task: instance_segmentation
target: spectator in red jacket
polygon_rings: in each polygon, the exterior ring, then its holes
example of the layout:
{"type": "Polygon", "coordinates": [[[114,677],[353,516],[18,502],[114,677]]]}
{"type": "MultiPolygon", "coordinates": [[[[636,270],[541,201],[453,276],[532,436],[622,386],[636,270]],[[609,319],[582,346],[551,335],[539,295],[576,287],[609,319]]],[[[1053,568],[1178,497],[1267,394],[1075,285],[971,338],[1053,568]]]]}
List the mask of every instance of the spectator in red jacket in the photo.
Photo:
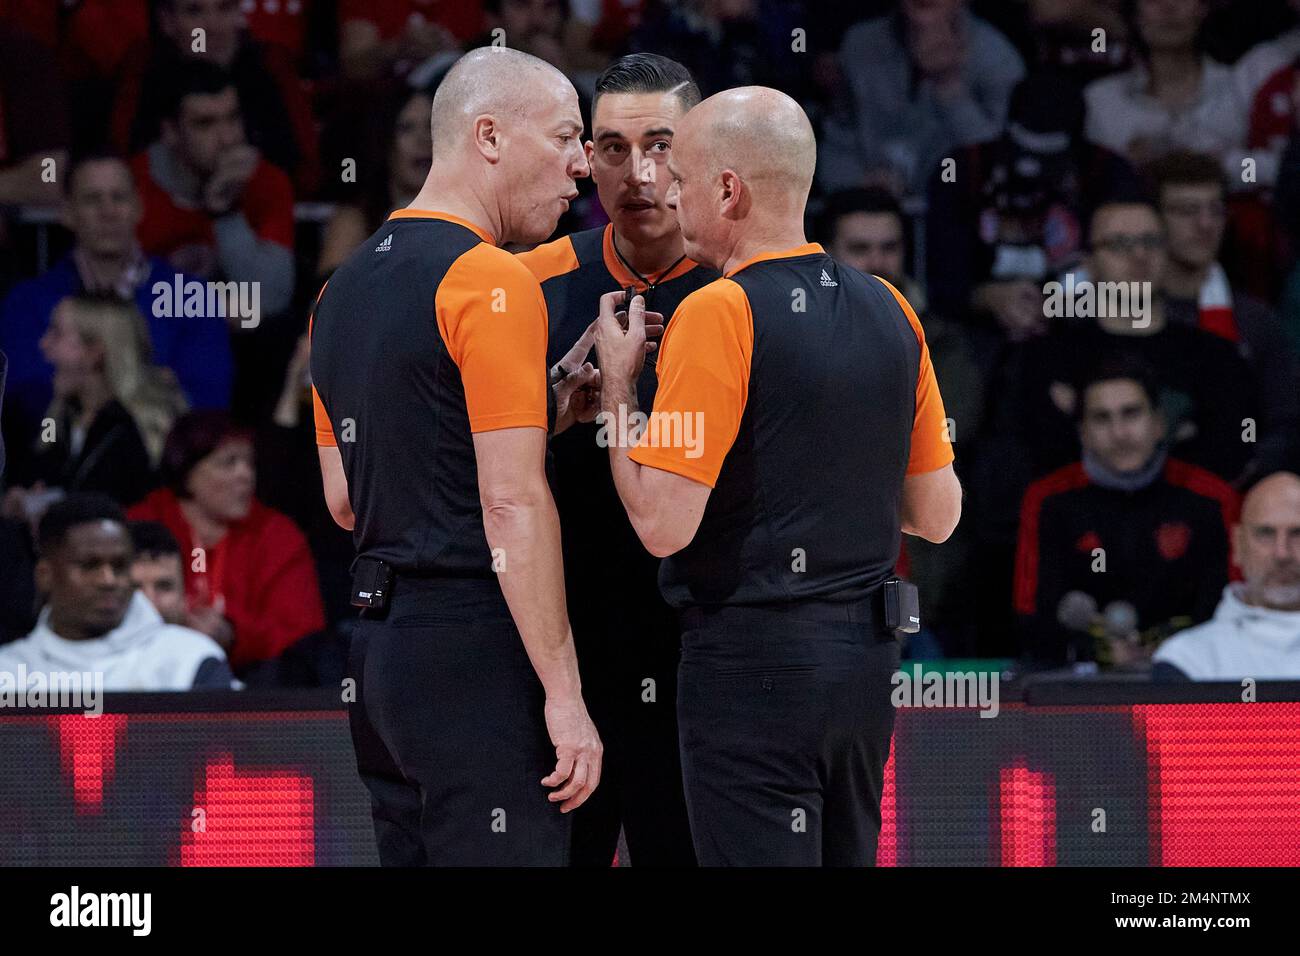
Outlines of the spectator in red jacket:
{"type": "Polygon", "coordinates": [[[1151,370],[1135,358],[1109,358],[1082,384],[1076,417],[1083,458],[1029,485],[1023,501],[1015,571],[1014,604],[1022,626],[1026,656],[1040,664],[1072,664],[1096,660],[1125,665],[1141,664],[1165,635],[1209,618],[1229,576],[1228,529],[1236,522],[1238,499],[1229,486],[1208,471],[1167,456],[1164,441],[1166,428],[1151,370]]]}
{"type": "Polygon", "coordinates": [[[128,512],[132,520],[154,520],[166,526],[179,542],[186,567],[186,593],[189,625],[209,635],[226,649],[234,669],[241,670],[256,662],[273,660],[303,637],[323,629],[325,622],[314,561],[302,532],[286,516],[260,503],[254,496],[255,467],[251,434],[235,426],[223,411],[201,411],[180,418],[168,439],[163,455],[163,475],[167,484],[128,512]]]}
{"type": "MultiPolygon", "coordinates": [[[[265,160],[247,141],[240,95],[228,72],[210,64],[192,63],[174,79],[160,139],[131,161],[144,208],[137,235],[144,251],[166,257],[178,270],[201,279],[223,279],[257,284],[260,319],[282,313],[290,303],[294,282],[292,189],[285,174],[265,160]]],[[[242,316],[230,320],[241,325],[242,316]]]]}
{"type": "Polygon", "coordinates": [[[155,140],[168,114],[169,91],[187,64],[198,62],[221,67],[229,73],[245,108],[249,140],[274,164],[291,177],[299,195],[310,196],[318,192],[322,175],[315,123],[310,103],[295,69],[292,53],[277,44],[264,44],[249,36],[240,0],[158,0],[159,37],[139,44],[127,55],[111,117],[111,134],[117,151],[133,154],[155,140]]]}

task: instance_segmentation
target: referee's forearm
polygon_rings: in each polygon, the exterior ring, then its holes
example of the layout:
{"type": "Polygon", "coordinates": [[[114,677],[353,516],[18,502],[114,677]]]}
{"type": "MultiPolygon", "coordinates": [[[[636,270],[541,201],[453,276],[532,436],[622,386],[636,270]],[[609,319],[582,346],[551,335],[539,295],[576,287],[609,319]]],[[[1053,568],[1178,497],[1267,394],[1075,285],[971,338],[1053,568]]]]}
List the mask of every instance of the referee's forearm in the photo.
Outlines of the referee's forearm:
{"type": "Polygon", "coordinates": [[[613,387],[603,386],[601,394],[602,412],[606,420],[611,471],[617,491],[634,529],[644,542],[644,530],[653,516],[653,501],[648,501],[641,483],[641,466],[630,458],[629,451],[638,439],[640,434],[621,435],[616,427],[617,422],[630,420],[639,409],[639,402],[635,387],[630,384],[615,383],[613,387]]]}
{"type": "Polygon", "coordinates": [[[549,493],[544,490],[523,500],[485,503],[483,511],[485,532],[503,593],[538,678],[550,699],[570,699],[582,696],[577,663],[567,612],[558,516],[549,493]]]}

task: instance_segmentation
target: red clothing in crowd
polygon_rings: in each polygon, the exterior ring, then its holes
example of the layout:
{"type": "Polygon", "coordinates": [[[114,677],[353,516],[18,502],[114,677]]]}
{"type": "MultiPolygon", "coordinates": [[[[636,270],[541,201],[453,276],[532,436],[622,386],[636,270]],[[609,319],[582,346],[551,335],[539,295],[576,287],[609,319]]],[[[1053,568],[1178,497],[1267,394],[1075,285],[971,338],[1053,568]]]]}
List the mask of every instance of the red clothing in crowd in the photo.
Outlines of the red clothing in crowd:
{"type": "MultiPolygon", "coordinates": [[[[288,172],[298,195],[305,197],[316,195],[322,181],[317,126],[306,84],[299,76],[293,53],[277,44],[245,43],[230,70],[240,94],[243,117],[250,139],[288,172]]],[[[156,85],[166,82],[166,71],[151,74],[151,68],[174,63],[165,49],[158,49],[147,38],[133,46],[124,54],[110,121],[110,137],[114,148],[125,155],[144,148],[157,137],[166,95],[156,85]]]]}
{"type": "Polygon", "coordinates": [[[351,20],[367,21],[374,25],[381,40],[393,39],[404,32],[408,24],[414,22],[435,23],[444,27],[462,42],[475,38],[485,29],[481,0],[339,0],[338,17],[340,26],[351,20]]]}
{"type": "Polygon", "coordinates": [[[241,0],[241,10],[245,15],[248,31],[255,38],[265,43],[275,43],[289,51],[297,63],[304,59],[309,16],[314,0],[241,0]]]}
{"type": "Polygon", "coordinates": [[[232,524],[224,539],[204,552],[203,571],[196,573],[192,532],[174,492],[165,488],[155,491],[127,512],[130,519],[156,521],[165,525],[179,541],[186,575],[186,598],[190,606],[209,606],[219,595],[225,598],[225,615],[234,627],[234,644],[229,656],[235,670],[254,662],[274,659],[298,640],[326,626],[314,560],[304,535],[288,517],[254,500],[247,518],[232,524]]]}
{"type": "MultiPolygon", "coordinates": [[[[211,214],[202,209],[183,208],[175,203],[170,194],[155,182],[151,176],[148,152],[142,152],[132,159],[131,166],[141,199],[144,214],[136,232],[142,248],[148,253],[170,259],[178,250],[194,246],[210,247],[213,251],[212,261],[216,261],[216,241],[211,214]]],[[[291,249],[294,241],[294,204],[292,188],[287,175],[263,159],[256,168],[243,193],[240,208],[252,229],[260,239],[274,242],[291,249]]]]}
{"type": "Polygon", "coordinates": [[[0,0],[0,19],[14,24],[36,39],[47,49],[58,54],[66,80],[91,75],[111,82],[132,45],[149,36],[148,0],[81,0],[74,4],[49,0],[0,0]]]}

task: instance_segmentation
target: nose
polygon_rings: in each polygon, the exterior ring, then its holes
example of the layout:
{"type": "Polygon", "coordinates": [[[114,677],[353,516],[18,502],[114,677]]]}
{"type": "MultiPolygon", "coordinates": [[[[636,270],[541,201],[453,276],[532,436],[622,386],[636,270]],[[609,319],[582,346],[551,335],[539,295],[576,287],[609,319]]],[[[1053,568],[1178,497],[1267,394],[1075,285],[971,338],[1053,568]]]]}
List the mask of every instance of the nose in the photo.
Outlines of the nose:
{"type": "Polygon", "coordinates": [[[630,153],[628,166],[625,173],[625,179],[629,185],[643,185],[653,182],[655,177],[654,162],[635,146],[630,153]]]}
{"type": "Polygon", "coordinates": [[[575,179],[580,178],[587,178],[590,174],[590,167],[584,150],[578,146],[576,157],[570,165],[570,176],[575,179]]]}

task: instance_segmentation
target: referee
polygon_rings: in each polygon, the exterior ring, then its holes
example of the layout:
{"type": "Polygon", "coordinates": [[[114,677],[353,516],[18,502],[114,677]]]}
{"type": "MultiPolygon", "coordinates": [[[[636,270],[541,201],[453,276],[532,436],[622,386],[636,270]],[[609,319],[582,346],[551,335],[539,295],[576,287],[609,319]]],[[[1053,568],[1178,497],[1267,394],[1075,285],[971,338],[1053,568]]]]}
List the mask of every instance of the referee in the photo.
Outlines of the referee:
{"type": "MultiPolygon", "coordinates": [[[[328,504],[338,523],[353,530],[357,551],[352,602],[364,608],[354,636],[350,675],[358,682],[358,703],[350,709],[359,771],[370,792],[380,858],[385,865],[565,865],[569,859],[569,812],[587,799],[599,780],[603,749],[585,706],[565,606],[558,521],[544,471],[548,421],[546,308],[538,282],[501,243],[534,243],[549,236],[588,170],[580,141],[582,124],[576,92],[562,74],[541,60],[513,50],[483,48],[462,56],[439,86],[432,105],[433,167],[411,207],[399,210],[336,271],[319,297],[312,324],[312,376],[317,392],[317,436],[328,504]]],[[[585,365],[574,378],[594,385],[595,373],[585,365]]]]}
{"type": "MultiPolygon", "coordinates": [[[[603,437],[608,429],[594,423],[576,425],[551,441],[557,507],[560,515],[569,606],[586,699],[605,746],[602,787],[573,815],[573,866],[609,867],[623,829],[634,866],[691,866],[694,859],[681,781],[676,714],[676,686],[680,647],[678,621],[657,590],[658,560],[646,553],[626,517],[611,479],[603,437]]],[[[589,333],[602,294],[618,288],[634,288],[654,312],[669,316],[685,297],[719,276],[686,256],[674,211],[665,202],[669,181],[665,167],[679,118],[701,99],[688,69],[671,59],[639,52],[616,60],[596,79],[592,113],[592,138],[585,146],[600,202],[611,223],[544,244],[520,256],[541,282],[551,324],[549,363],[577,364],[587,355],[564,356],[563,347],[589,333]]],[[[652,405],[656,383],[653,366],[648,363],[637,380],[638,397],[645,407],[652,405]]]]}
{"type": "MultiPolygon", "coordinates": [[[[920,325],[912,309],[892,285],[837,263],[803,234],[804,209],[814,170],[815,142],[807,117],[792,99],[774,90],[750,86],[713,95],[680,122],[667,170],[687,254],[724,275],[686,299],[671,320],[658,353],[658,390],[648,426],[634,448],[610,446],[611,471],[632,524],[650,552],[663,557],[660,586],[683,620],[678,709],[685,792],[696,851],[702,865],[866,865],[875,861],[883,776],[894,720],[889,691],[900,656],[892,625],[907,626],[913,613],[908,584],[892,579],[901,530],[937,542],[947,539],[960,515],[960,493],[945,432],[943,407],[920,325]]],[[[634,383],[643,360],[643,303],[633,297],[624,330],[614,310],[623,293],[603,296],[596,337],[602,376],[602,409],[614,414],[638,404],[634,383]]]]}

